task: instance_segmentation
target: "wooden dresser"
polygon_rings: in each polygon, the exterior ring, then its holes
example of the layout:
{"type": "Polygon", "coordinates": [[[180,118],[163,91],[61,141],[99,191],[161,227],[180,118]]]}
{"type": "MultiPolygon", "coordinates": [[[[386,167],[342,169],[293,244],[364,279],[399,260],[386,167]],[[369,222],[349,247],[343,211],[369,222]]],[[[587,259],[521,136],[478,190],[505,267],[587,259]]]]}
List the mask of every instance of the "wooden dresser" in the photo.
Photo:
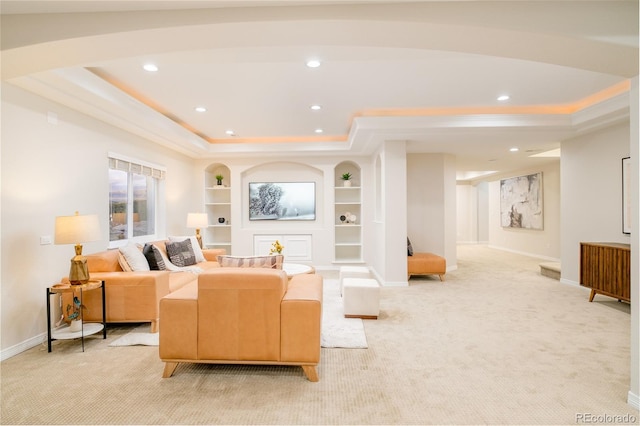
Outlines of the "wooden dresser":
{"type": "Polygon", "coordinates": [[[587,242],[582,242],[580,250],[580,284],[591,289],[589,301],[592,302],[596,293],[605,295],[630,302],[630,245],[621,243],[587,242]]]}

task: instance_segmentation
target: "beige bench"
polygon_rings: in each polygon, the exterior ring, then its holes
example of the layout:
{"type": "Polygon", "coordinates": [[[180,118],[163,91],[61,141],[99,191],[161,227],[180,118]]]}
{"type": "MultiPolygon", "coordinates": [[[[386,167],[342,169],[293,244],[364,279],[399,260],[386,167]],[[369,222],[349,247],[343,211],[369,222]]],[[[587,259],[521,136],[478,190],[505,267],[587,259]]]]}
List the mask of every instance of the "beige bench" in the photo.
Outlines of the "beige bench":
{"type": "Polygon", "coordinates": [[[438,275],[441,281],[443,281],[443,276],[446,272],[446,259],[433,253],[415,253],[411,256],[407,256],[408,262],[408,280],[414,275],[438,275]]]}

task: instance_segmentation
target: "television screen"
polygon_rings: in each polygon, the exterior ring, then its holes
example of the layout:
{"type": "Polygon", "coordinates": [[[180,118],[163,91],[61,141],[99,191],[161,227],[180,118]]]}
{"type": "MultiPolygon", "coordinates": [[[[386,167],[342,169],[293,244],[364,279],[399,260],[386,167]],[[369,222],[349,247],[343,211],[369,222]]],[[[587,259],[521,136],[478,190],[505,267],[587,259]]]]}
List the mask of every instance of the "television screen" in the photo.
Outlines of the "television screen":
{"type": "Polygon", "coordinates": [[[249,184],[249,220],[315,220],[315,182],[253,182],[249,184]]]}

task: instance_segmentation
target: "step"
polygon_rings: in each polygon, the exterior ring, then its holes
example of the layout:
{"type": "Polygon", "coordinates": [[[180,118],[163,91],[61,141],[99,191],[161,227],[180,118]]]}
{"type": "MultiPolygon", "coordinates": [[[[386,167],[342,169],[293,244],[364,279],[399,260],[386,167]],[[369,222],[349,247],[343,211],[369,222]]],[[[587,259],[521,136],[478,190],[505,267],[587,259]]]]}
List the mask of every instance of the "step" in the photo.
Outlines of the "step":
{"type": "Polygon", "coordinates": [[[560,280],[561,272],[561,266],[560,262],[546,262],[544,263],[539,263],[541,275],[558,280],[560,280]]]}

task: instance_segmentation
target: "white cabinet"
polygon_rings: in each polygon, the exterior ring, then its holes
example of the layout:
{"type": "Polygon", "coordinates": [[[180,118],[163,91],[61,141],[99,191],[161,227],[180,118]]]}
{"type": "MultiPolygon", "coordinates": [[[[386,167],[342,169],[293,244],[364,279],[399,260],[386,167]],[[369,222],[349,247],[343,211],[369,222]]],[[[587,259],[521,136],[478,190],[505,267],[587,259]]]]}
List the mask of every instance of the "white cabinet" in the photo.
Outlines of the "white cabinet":
{"type": "Polygon", "coordinates": [[[362,229],[361,222],[362,218],[361,199],[361,171],[358,165],[347,161],[337,165],[335,169],[335,177],[334,200],[335,209],[334,228],[335,238],[334,242],[335,260],[336,263],[357,263],[362,262],[362,229]],[[349,182],[349,186],[345,186],[342,177],[343,173],[350,173],[352,177],[349,182]]]}
{"type": "Polygon", "coordinates": [[[212,164],[205,170],[205,211],[208,216],[208,226],[204,232],[203,239],[204,245],[208,248],[221,248],[226,249],[227,253],[231,255],[232,249],[232,237],[230,220],[231,216],[231,189],[229,177],[230,175],[229,170],[225,165],[219,164],[212,164]],[[217,176],[223,176],[221,185],[218,184],[217,176]]]}
{"type": "Polygon", "coordinates": [[[254,255],[268,255],[273,243],[277,240],[284,246],[282,254],[285,256],[285,262],[308,262],[313,260],[312,253],[312,236],[309,234],[271,234],[269,235],[254,235],[254,255]]]}

